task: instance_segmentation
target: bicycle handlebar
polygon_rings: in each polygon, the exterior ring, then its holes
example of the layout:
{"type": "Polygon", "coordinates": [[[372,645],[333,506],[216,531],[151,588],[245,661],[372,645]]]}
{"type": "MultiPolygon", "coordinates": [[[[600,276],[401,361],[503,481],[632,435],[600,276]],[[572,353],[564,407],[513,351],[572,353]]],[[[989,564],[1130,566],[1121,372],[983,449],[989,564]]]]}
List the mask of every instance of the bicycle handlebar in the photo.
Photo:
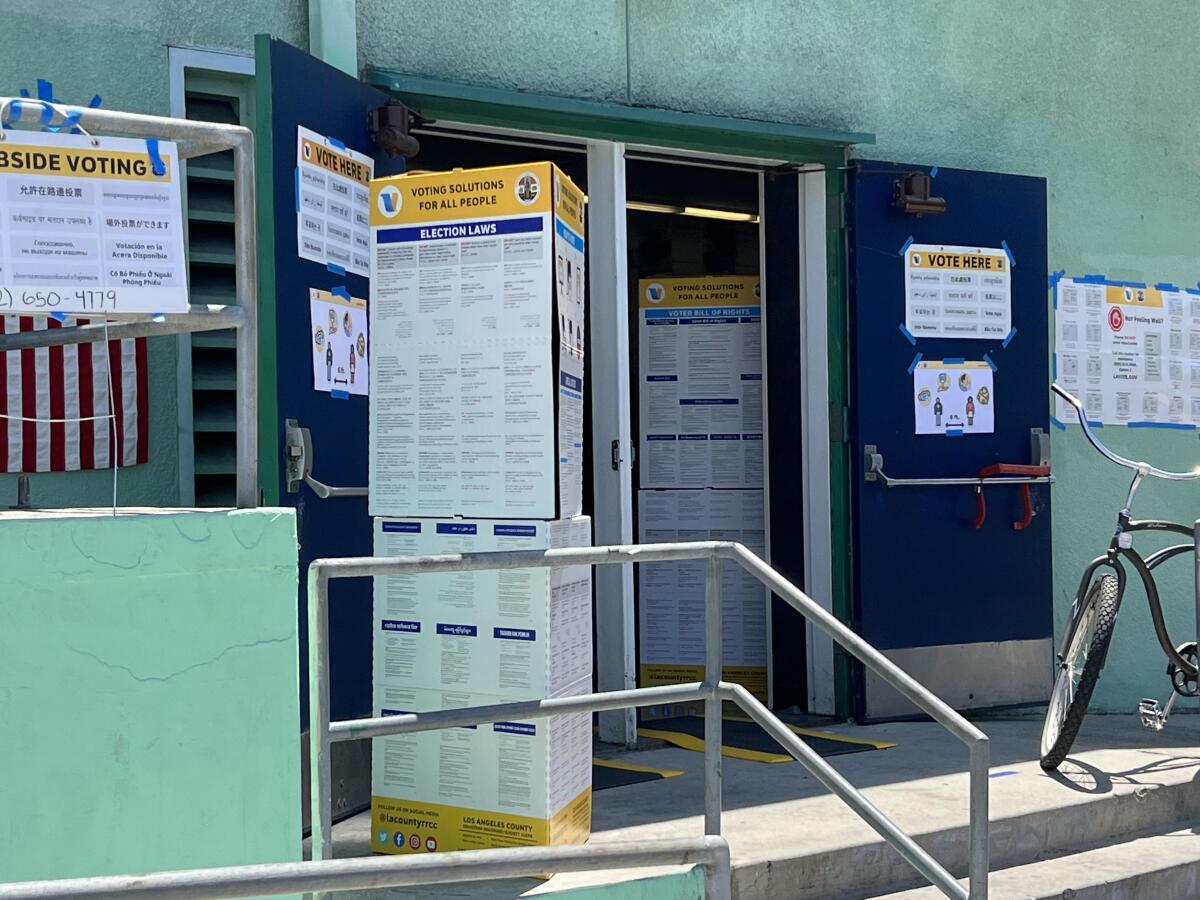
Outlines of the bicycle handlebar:
{"type": "Polygon", "coordinates": [[[1060,397],[1074,408],[1085,436],[1095,449],[1112,462],[1144,474],[1169,480],[1191,480],[1200,479],[1200,468],[1187,473],[1175,472],[1159,469],[1147,463],[1132,461],[1115,453],[1108,448],[1095,436],[1090,427],[1084,407],[1081,401],[1056,383],[1051,383],[1052,390],[1060,397]]]}

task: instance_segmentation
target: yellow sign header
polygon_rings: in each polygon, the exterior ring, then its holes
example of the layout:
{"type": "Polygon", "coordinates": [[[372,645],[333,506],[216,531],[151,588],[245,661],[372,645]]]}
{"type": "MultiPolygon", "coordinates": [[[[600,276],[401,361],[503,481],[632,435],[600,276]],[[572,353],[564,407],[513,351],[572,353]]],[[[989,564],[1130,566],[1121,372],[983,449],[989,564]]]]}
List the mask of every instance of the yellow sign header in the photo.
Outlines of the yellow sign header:
{"type": "Polygon", "coordinates": [[[582,236],[585,229],[585,206],[587,199],[571,179],[555,167],[552,167],[553,198],[555,215],[559,218],[570,228],[582,236]]]}
{"type": "Polygon", "coordinates": [[[727,276],[706,276],[694,278],[678,277],[651,278],[639,281],[639,307],[643,309],[725,306],[760,306],[760,278],[756,275],[731,275],[727,276]]]}
{"type": "Polygon", "coordinates": [[[301,141],[301,149],[303,160],[307,163],[317,166],[335,174],[355,181],[365,186],[369,184],[372,172],[367,165],[349,155],[302,136],[301,141]]]}
{"type": "Polygon", "coordinates": [[[15,144],[8,147],[0,145],[0,174],[112,179],[119,180],[169,182],[171,178],[170,159],[163,158],[164,174],[156,176],[148,152],[121,151],[86,148],[40,146],[15,144]]]}
{"type": "Polygon", "coordinates": [[[977,252],[933,251],[922,249],[909,251],[909,261],[912,268],[994,272],[1006,272],[1009,264],[1004,253],[987,251],[977,252]]]}
{"type": "Polygon", "coordinates": [[[1164,304],[1162,292],[1158,288],[1144,287],[1132,287],[1117,285],[1105,285],[1107,304],[1118,305],[1127,305],[1139,307],[1159,309],[1163,308],[1164,304]]]}
{"type": "Polygon", "coordinates": [[[582,232],[582,194],[564,174],[549,162],[436,173],[407,174],[371,180],[371,225],[387,227],[453,220],[551,212],[553,193],[566,223],[582,232]],[[566,214],[574,206],[580,213],[572,218],[566,214]]]}

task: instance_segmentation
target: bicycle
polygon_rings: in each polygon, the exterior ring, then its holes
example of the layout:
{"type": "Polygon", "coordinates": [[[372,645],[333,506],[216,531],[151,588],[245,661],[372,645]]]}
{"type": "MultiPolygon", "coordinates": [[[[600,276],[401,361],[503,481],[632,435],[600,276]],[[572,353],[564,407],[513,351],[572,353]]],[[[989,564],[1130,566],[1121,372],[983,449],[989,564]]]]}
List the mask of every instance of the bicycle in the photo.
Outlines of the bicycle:
{"type": "Polygon", "coordinates": [[[1095,449],[1112,462],[1135,471],[1125,503],[1118,515],[1115,532],[1106,553],[1091,562],[1083,572],[1056,664],[1057,674],[1041,736],[1041,767],[1048,771],[1056,769],[1067,755],[1077,735],[1106,658],[1126,584],[1125,561],[1134,569],[1144,586],[1158,642],[1168,660],[1167,672],[1173,689],[1164,709],[1155,699],[1143,699],[1138,706],[1142,724],[1153,730],[1162,730],[1178,696],[1198,696],[1196,641],[1174,646],[1166,627],[1153,570],[1174,556],[1196,553],[1195,526],[1164,521],[1131,519],[1130,510],[1138,488],[1148,476],[1175,481],[1200,480],[1200,470],[1186,473],[1164,471],[1146,463],[1129,460],[1111,451],[1092,432],[1082,402],[1055,383],[1052,391],[1073,407],[1085,436],[1095,449]],[[1140,531],[1172,532],[1188,537],[1188,543],[1171,545],[1143,556],[1133,547],[1133,533],[1140,531]],[[1103,567],[1113,570],[1095,577],[1103,567]]]}

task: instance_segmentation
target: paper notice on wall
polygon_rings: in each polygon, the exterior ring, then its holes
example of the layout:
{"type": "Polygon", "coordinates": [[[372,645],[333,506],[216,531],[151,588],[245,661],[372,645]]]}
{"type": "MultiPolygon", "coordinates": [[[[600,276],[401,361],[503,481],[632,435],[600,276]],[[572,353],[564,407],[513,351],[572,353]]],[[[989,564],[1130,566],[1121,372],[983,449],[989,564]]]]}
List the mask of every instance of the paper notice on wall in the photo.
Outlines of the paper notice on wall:
{"type": "MultiPolygon", "coordinates": [[[[1057,283],[1055,319],[1055,369],[1057,382],[1083,402],[1089,420],[1106,424],[1158,425],[1163,427],[1200,426],[1200,292],[1173,288],[1111,283],[1097,278],[1077,279],[1063,278],[1057,283]]],[[[1078,422],[1074,409],[1056,397],[1058,421],[1069,424],[1078,422]]]]}
{"type": "MultiPolygon", "coordinates": [[[[639,671],[641,686],[701,681],[705,656],[705,563],[701,560],[639,565],[639,671]]],[[[643,543],[715,540],[741,542],[758,555],[765,556],[765,517],[762,490],[641,490],[638,494],[639,540],[643,543]]],[[[739,566],[722,566],[722,605],[723,677],[744,685],[761,698],[766,696],[767,592],[755,578],[739,566]]]]}
{"type": "Polygon", "coordinates": [[[0,312],[24,315],[66,313],[98,314],[187,312],[188,306],[177,151],[175,143],[103,137],[94,145],[87,136],[9,130],[0,151],[0,312]]]}
{"type": "Polygon", "coordinates": [[[913,372],[913,381],[916,434],[941,434],[951,436],[976,433],[989,434],[994,432],[994,412],[995,404],[993,370],[983,361],[929,360],[918,363],[913,372]]]}
{"type": "Polygon", "coordinates": [[[348,293],[333,293],[310,288],[310,334],[313,356],[314,390],[335,395],[369,395],[369,347],[367,305],[364,300],[350,297],[348,293]]]}
{"type": "Polygon", "coordinates": [[[763,484],[763,447],[761,317],[758,276],[713,276],[709,277],[645,279],[639,282],[639,463],[641,488],[761,488],[763,484]]]}
{"type": "Polygon", "coordinates": [[[303,127],[297,127],[297,165],[296,188],[298,253],[300,257],[324,265],[332,264],[354,274],[369,276],[370,253],[369,183],[373,175],[373,159],[348,148],[334,138],[326,137],[303,127]]]}
{"type": "Polygon", "coordinates": [[[1005,249],[913,244],[904,251],[905,265],[906,328],[915,337],[944,337],[968,339],[1003,339],[1012,328],[1010,260],[1005,249]]]}

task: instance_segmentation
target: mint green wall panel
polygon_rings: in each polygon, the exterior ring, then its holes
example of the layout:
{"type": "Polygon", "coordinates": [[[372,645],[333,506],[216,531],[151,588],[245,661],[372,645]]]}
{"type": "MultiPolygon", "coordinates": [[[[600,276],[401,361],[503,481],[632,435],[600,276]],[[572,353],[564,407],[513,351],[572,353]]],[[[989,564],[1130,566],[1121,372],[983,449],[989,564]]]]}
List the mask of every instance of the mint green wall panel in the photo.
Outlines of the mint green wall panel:
{"type": "Polygon", "coordinates": [[[301,860],[301,820],[295,519],[292,510],[265,509],[253,511],[107,515],[0,515],[0,566],[5,583],[0,602],[0,881],[8,881],[301,860]]]}

